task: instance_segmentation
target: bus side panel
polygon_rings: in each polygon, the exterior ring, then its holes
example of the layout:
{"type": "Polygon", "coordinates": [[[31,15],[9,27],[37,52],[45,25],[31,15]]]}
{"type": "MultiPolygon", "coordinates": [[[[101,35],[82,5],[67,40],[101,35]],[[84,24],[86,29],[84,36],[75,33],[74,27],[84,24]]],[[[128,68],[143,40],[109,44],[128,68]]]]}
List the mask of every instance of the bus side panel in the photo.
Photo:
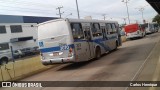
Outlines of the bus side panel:
{"type": "Polygon", "coordinates": [[[90,58],[90,54],[88,42],[85,40],[84,41],[82,40],[80,41],[75,41],[74,44],[75,48],[75,52],[76,56],[75,54],[76,60],[74,61],[78,62],[83,61],[88,61],[90,58]]]}

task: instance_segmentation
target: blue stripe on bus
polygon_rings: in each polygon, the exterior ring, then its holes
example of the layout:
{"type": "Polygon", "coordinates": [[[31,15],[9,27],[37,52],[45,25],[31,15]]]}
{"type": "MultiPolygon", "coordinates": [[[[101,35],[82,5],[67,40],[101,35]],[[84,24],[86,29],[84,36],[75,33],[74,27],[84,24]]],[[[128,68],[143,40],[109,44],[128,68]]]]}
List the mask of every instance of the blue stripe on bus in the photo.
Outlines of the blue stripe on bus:
{"type": "MultiPolygon", "coordinates": [[[[117,36],[113,36],[111,37],[107,37],[106,39],[102,38],[97,39],[93,40],[89,40],[89,42],[98,41],[96,40],[104,41],[117,38],[117,36]]],[[[86,42],[88,40],[77,39],[75,40],[73,41],[75,42],[86,42]]]]}
{"type": "MultiPolygon", "coordinates": [[[[99,39],[91,40],[88,41],[90,42],[94,42],[98,44],[103,47],[106,51],[110,50],[110,48],[102,42],[106,41],[106,39],[100,38],[99,39]]],[[[43,53],[47,52],[60,51],[60,46],[55,46],[57,47],[53,47],[40,49],[41,52],[43,53]]],[[[78,40],[74,40],[74,42],[85,42],[88,40],[84,40],[76,39],[78,40]]],[[[72,45],[67,45],[70,47],[74,48],[74,44],[70,44],[72,45]]],[[[108,39],[113,39],[117,37],[112,36],[114,37],[112,37],[108,39]]]]}
{"type": "Polygon", "coordinates": [[[110,49],[107,44],[106,46],[103,42],[107,40],[104,39],[97,39],[92,41],[98,44],[103,47],[106,51],[110,50],[110,49]]]}
{"type": "MultiPolygon", "coordinates": [[[[60,51],[60,46],[55,46],[57,47],[44,48],[39,50],[43,53],[56,51],[60,51]]],[[[67,46],[69,46],[70,49],[70,47],[73,48],[74,48],[74,44],[72,44],[67,46]]]]}
{"type": "MultiPolygon", "coordinates": [[[[87,42],[92,42],[96,43],[104,48],[106,51],[110,50],[110,48],[102,42],[106,41],[106,39],[100,38],[99,39],[91,40],[90,40],[87,42]]],[[[75,42],[85,42],[88,40],[84,40],[79,39],[75,40],[73,41],[75,42]]],[[[112,39],[116,37],[111,37],[112,39]]]]}

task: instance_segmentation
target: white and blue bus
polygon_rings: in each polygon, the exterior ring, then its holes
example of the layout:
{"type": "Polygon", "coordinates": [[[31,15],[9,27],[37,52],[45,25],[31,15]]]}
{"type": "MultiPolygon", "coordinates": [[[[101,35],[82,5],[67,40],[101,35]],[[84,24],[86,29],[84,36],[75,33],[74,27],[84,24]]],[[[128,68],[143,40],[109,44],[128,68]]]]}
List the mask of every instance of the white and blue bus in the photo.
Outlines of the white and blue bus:
{"type": "Polygon", "coordinates": [[[121,45],[121,42],[120,35],[118,32],[118,22],[114,21],[94,20],[73,19],[55,19],[57,20],[53,20],[42,23],[38,25],[38,40],[42,58],[42,62],[44,65],[48,65],[56,63],[70,63],[86,61],[90,60],[94,58],[100,58],[101,55],[107,52],[117,49],[117,47],[121,45]]]}

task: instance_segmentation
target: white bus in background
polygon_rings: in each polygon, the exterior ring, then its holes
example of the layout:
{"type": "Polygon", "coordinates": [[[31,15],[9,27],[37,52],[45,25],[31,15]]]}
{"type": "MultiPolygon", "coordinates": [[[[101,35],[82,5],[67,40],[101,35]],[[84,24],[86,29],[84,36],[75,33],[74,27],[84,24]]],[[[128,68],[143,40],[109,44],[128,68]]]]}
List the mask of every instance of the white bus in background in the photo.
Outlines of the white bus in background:
{"type": "Polygon", "coordinates": [[[145,23],[144,25],[146,32],[146,34],[152,34],[150,33],[158,32],[159,27],[157,23],[153,22],[151,23],[145,23]]]}
{"type": "Polygon", "coordinates": [[[100,58],[100,56],[106,52],[111,51],[117,49],[117,47],[121,45],[120,36],[120,34],[118,34],[118,30],[119,26],[118,27],[118,22],[114,21],[93,20],[91,20],[71,19],[56,19],[58,20],[53,20],[42,23],[38,25],[38,38],[39,46],[42,58],[42,60],[41,58],[43,64],[46,65],[57,63],[62,63],[77,62],[86,61],[90,60],[94,58],[100,58]]]}
{"type": "Polygon", "coordinates": [[[0,64],[6,63],[12,58],[11,47],[13,48],[13,51],[21,49],[34,47],[38,46],[37,41],[37,24],[35,23],[0,23],[0,64]]]}
{"type": "Polygon", "coordinates": [[[160,28],[158,23],[154,22],[153,23],[155,31],[156,32],[158,32],[160,28]]]}

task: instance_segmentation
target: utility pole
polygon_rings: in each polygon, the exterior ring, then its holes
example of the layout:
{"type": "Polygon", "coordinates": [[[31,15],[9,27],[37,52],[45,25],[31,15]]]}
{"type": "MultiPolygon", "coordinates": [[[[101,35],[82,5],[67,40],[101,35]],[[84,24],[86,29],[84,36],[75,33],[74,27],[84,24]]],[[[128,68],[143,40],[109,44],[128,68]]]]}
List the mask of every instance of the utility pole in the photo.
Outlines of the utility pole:
{"type": "Polygon", "coordinates": [[[105,21],[106,19],[106,14],[102,14],[102,15],[104,19],[105,21]]]}
{"type": "Polygon", "coordinates": [[[143,15],[145,7],[149,5],[144,5],[146,6],[143,6],[139,8],[134,8],[137,9],[141,12],[142,18],[142,22],[145,23],[144,14],[143,15]]]}
{"type": "Polygon", "coordinates": [[[78,19],[80,19],[79,10],[78,5],[78,1],[76,0],[76,5],[77,9],[78,19]]]}
{"type": "Polygon", "coordinates": [[[130,19],[129,15],[128,4],[129,0],[122,0],[122,3],[123,1],[126,5],[127,9],[128,21],[130,25],[130,19]]]}
{"type": "Polygon", "coordinates": [[[60,18],[62,18],[62,15],[64,12],[61,13],[61,8],[63,8],[63,6],[59,7],[58,7],[55,9],[59,11],[59,14],[56,15],[60,15],[60,18]]]}
{"type": "Polygon", "coordinates": [[[142,19],[144,20],[144,18],[143,14],[144,8],[139,8],[139,12],[140,11],[142,15],[142,19]]]}

